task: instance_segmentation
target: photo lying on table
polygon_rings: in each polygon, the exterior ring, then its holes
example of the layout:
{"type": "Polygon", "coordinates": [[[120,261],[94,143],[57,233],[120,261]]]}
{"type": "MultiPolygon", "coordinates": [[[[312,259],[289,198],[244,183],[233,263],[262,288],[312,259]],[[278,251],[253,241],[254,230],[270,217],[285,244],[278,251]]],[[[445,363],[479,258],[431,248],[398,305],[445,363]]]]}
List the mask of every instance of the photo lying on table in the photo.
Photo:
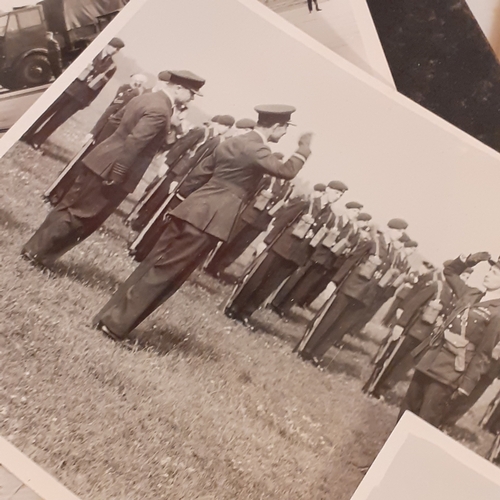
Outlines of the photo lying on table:
{"type": "Polygon", "coordinates": [[[85,49],[111,21],[130,0],[2,0],[0,7],[0,138],[15,122],[85,49]]]}
{"type": "Polygon", "coordinates": [[[353,496],[351,500],[423,500],[438,498],[445,500],[489,500],[500,496],[500,470],[422,420],[407,412],[396,427],[353,496]]]}
{"type": "Polygon", "coordinates": [[[350,498],[403,412],[407,409],[493,462],[500,419],[497,377],[500,372],[500,276],[498,227],[500,155],[328,50],[255,0],[149,0],[128,5],[106,44],[123,42],[117,69],[98,96],[82,110],[75,101],[88,94],[107,71],[107,64],[90,64],[99,52],[84,54],[3,138],[0,165],[1,299],[3,391],[0,433],[79,496],[91,498],[288,498],[350,498]],[[140,89],[131,85],[131,75],[142,75],[140,89]]]}

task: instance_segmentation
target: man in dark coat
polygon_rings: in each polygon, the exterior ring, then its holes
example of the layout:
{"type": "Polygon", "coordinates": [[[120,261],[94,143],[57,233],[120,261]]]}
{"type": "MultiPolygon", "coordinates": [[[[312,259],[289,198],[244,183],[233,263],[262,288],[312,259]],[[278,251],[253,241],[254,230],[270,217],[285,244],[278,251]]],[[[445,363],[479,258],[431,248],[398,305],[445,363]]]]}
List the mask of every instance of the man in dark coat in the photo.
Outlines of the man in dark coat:
{"type": "Polygon", "coordinates": [[[213,163],[213,174],[204,185],[191,194],[171,212],[169,222],[155,247],[97,315],[94,321],[103,332],[116,340],[123,339],[148,316],[174,293],[217,245],[219,241],[227,241],[241,207],[254,192],[265,174],[291,180],[301,169],[310,153],[311,133],[300,137],[298,150],[284,163],[275,157],[266,142],[277,142],[286,133],[291,114],[296,110],[292,106],[256,106],[259,117],[258,124],[254,131],[242,136],[229,139],[221,144],[210,157],[213,163]]]}
{"type": "Polygon", "coordinates": [[[148,193],[140,200],[129,218],[131,228],[135,231],[140,231],[147,225],[151,218],[161,206],[178,183],[197,165],[212,154],[215,149],[221,142],[225,133],[229,130],[234,122],[234,118],[229,115],[217,115],[211,119],[211,124],[207,127],[198,127],[189,131],[174,144],[167,154],[165,162],[168,166],[168,171],[163,177],[152,181],[155,185],[148,189],[148,193]]]}
{"type": "Polygon", "coordinates": [[[52,186],[49,193],[45,195],[48,200],[52,205],[56,205],[73,184],[77,177],[84,167],[81,160],[85,155],[89,154],[91,150],[112,135],[118,126],[120,121],[113,120],[113,116],[117,114],[127,103],[135,97],[141,95],[144,89],[144,85],[147,81],[147,76],[140,74],[136,74],[131,77],[130,84],[125,84],[120,86],[114,98],[96,123],[91,131],[84,139],[84,144],[85,152],[80,154],[80,161],[75,162],[71,168],[64,173],[52,186]]]}
{"type": "Polygon", "coordinates": [[[107,83],[116,72],[116,65],[111,57],[124,47],[124,43],[118,38],[113,38],[103,50],[97,55],[89,66],[66,89],[33,124],[23,136],[22,139],[36,149],[40,147],[54,131],[78,111],[90,105],[99,94],[107,83]]]}
{"type": "Polygon", "coordinates": [[[310,323],[306,331],[307,343],[299,350],[299,354],[303,359],[312,360],[318,364],[331,346],[340,342],[356,323],[360,315],[371,306],[378,292],[378,285],[381,279],[389,270],[395,258],[394,242],[398,240],[408,225],[403,219],[393,219],[388,222],[385,233],[377,232],[374,236],[370,246],[364,248],[364,255],[357,256],[358,262],[356,266],[339,287],[333,300],[327,302],[310,323]]]}
{"type": "Polygon", "coordinates": [[[336,262],[339,256],[347,252],[350,247],[354,245],[357,232],[356,221],[362,207],[360,203],[351,201],[346,204],[346,215],[337,215],[333,203],[331,207],[331,212],[323,226],[330,231],[335,231],[338,235],[334,238],[330,238],[328,245],[323,244],[327,235],[316,242],[313,252],[308,262],[296,271],[284,285],[273,300],[271,305],[274,311],[281,315],[286,315],[293,305],[301,305],[308,299],[311,292],[319,295],[326,287],[333,276],[336,262]]]}
{"type": "Polygon", "coordinates": [[[411,411],[434,426],[439,427],[448,413],[451,403],[455,400],[469,397],[481,379],[491,368],[493,352],[500,342],[500,261],[492,261],[488,253],[482,252],[467,257],[461,256],[446,265],[443,272],[457,299],[456,308],[448,315],[443,323],[433,334],[431,340],[416,349],[423,351],[401,407],[400,416],[407,410],[411,411]],[[468,266],[472,267],[483,261],[489,261],[491,266],[483,281],[486,292],[467,285],[461,280],[460,275],[468,266]]]}
{"type": "Polygon", "coordinates": [[[273,228],[266,238],[270,237],[276,240],[271,242],[264,258],[258,257],[260,262],[244,280],[244,284],[233,296],[225,311],[225,315],[247,324],[250,317],[281,284],[310,259],[313,248],[310,243],[314,236],[323,226],[331,211],[329,204],[334,203],[347,191],[347,186],[339,181],[332,181],[328,187],[322,186],[328,198],[321,197],[312,197],[308,200],[297,199],[291,202],[288,206],[284,207],[282,213],[277,215],[273,228]]]}
{"type": "Polygon", "coordinates": [[[158,82],[152,92],[136,97],[119,112],[122,116],[117,131],[82,160],[84,168],[73,185],[23,248],[22,253],[26,258],[42,265],[50,265],[59,257],[94,232],[114,211],[130,192],[134,191],[154,156],[163,146],[169,131],[174,103],[188,103],[204,84],[204,80],[190,72],[182,71],[160,73],[158,82]]]}
{"type": "MultiPolygon", "coordinates": [[[[290,192],[289,186],[289,182],[274,178],[272,182],[268,176],[265,183],[251,202],[247,204],[238,219],[228,241],[226,242],[218,249],[205,270],[209,274],[216,277],[237,259],[262,232],[266,231],[273,217],[270,213],[271,209],[290,192]]],[[[284,156],[280,153],[275,153],[279,160],[284,156]]]]}
{"type": "Polygon", "coordinates": [[[446,283],[441,273],[435,271],[431,280],[426,280],[424,284],[411,292],[401,306],[402,312],[386,341],[389,345],[391,359],[387,363],[384,356],[376,364],[374,372],[377,376],[378,380],[371,392],[374,397],[378,398],[390,390],[409,373],[415,364],[415,359],[411,354],[414,349],[429,337],[439,322],[443,321],[450,312],[454,304],[452,288],[446,283]],[[386,363],[380,371],[381,363],[386,363]]]}

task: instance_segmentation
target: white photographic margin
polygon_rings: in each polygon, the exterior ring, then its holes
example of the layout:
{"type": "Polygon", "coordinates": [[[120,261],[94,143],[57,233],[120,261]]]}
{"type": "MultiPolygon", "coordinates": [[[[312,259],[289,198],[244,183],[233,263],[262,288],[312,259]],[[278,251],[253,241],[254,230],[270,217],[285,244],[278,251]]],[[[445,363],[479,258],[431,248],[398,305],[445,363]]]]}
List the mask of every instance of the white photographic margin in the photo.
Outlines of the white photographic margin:
{"type": "MultiPolygon", "coordinates": [[[[389,437],[354,494],[350,500],[369,500],[370,496],[390,469],[393,462],[397,460],[399,451],[405,444],[408,437],[415,437],[427,440],[447,453],[457,461],[479,474],[487,480],[500,485],[500,468],[485,459],[407,410],[389,437]]],[[[414,470],[415,476],[419,474],[419,470],[414,470]]]]}
{"type": "MultiPolygon", "coordinates": [[[[399,93],[375,77],[368,74],[332,51],[316,40],[285,20],[279,15],[257,0],[235,0],[305,46],[309,48],[328,61],[381,94],[390,98],[395,102],[459,138],[466,144],[500,161],[500,154],[473,137],[399,93]]],[[[110,24],[63,74],[33,105],[0,140],[0,158],[7,152],[29,127],[86,67],[113,36],[117,35],[120,31],[149,0],[132,0],[110,24]]],[[[167,2],[176,0],[164,0],[167,2]]],[[[209,2],[217,0],[205,0],[209,2]]]]}

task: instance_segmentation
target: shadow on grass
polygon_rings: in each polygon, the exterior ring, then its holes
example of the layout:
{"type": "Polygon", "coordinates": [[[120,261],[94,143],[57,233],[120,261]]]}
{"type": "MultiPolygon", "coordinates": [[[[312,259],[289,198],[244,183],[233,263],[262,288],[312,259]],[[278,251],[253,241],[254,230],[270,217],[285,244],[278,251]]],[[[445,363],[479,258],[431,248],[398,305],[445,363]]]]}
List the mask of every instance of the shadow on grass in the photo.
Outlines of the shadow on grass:
{"type": "Polygon", "coordinates": [[[23,222],[18,220],[13,214],[4,209],[0,208],[0,225],[4,226],[18,230],[31,230],[31,227],[27,224],[23,222]]]}
{"type": "Polygon", "coordinates": [[[179,328],[170,326],[169,328],[155,329],[150,328],[144,329],[138,329],[130,335],[130,340],[135,343],[136,347],[141,350],[152,350],[161,355],[166,355],[174,351],[190,357],[196,357],[215,362],[220,362],[220,356],[210,344],[203,343],[194,336],[187,334],[179,328]]]}
{"type": "Polygon", "coordinates": [[[350,363],[339,359],[338,356],[339,352],[333,352],[329,355],[325,356],[321,365],[324,370],[333,373],[341,373],[346,375],[352,378],[361,379],[362,375],[362,367],[350,363]]]}
{"type": "Polygon", "coordinates": [[[90,264],[80,263],[72,263],[71,265],[60,262],[58,262],[50,269],[52,274],[61,277],[67,277],[84,285],[99,289],[106,291],[114,290],[121,282],[116,276],[105,271],[103,269],[90,264]]]}

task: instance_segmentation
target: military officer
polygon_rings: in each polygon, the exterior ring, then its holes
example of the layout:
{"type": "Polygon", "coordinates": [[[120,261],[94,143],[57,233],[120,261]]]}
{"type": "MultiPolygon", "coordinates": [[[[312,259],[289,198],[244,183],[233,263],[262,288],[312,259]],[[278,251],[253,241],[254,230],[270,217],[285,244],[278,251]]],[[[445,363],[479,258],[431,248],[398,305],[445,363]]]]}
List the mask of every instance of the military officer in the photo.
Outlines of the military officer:
{"type": "MultiPolygon", "coordinates": [[[[84,144],[91,142],[90,146],[85,148],[85,152],[80,155],[80,160],[96,146],[109,137],[116,129],[119,123],[115,122],[110,127],[110,119],[114,115],[130,101],[135,97],[142,94],[147,77],[141,74],[132,75],[130,83],[120,86],[113,100],[98,120],[89,134],[84,139],[84,144]]],[[[56,205],[62,198],[74,182],[83,167],[82,162],[78,161],[50,189],[50,193],[45,195],[47,199],[52,205],[56,205]]]]}
{"type": "MultiPolygon", "coordinates": [[[[327,302],[308,326],[302,346],[299,350],[299,354],[302,358],[318,363],[332,345],[340,342],[346,333],[351,332],[358,319],[372,304],[378,292],[378,285],[381,279],[389,270],[395,259],[395,253],[394,242],[398,240],[408,225],[403,219],[391,219],[388,223],[385,232],[377,231],[376,226],[372,226],[372,240],[369,245],[359,248],[363,251],[354,256],[356,263],[354,268],[340,285],[333,300],[327,302]]],[[[346,273],[341,268],[338,273],[346,273]]]]}
{"type": "Polygon", "coordinates": [[[433,334],[429,342],[420,346],[417,350],[423,349],[421,356],[401,407],[400,417],[407,409],[438,428],[441,425],[453,400],[469,397],[483,375],[487,374],[490,368],[494,350],[498,350],[500,335],[500,261],[493,261],[485,251],[467,257],[461,256],[444,267],[444,275],[457,297],[457,307],[448,315],[443,323],[433,334]],[[473,266],[482,261],[489,261],[491,266],[483,281],[485,292],[465,284],[460,278],[460,274],[469,266],[473,266]]]}
{"type": "Polygon", "coordinates": [[[216,115],[212,119],[208,127],[192,129],[167,153],[166,162],[169,168],[165,176],[159,180],[151,195],[138,203],[139,206],[132,211],[134,215],[129,219],[131,227],[134,231],[139,231],[145,227],[151,218],[160,207],[179,182],[202,161],[210,156],[234,123],[234,118],[229,115],[216,115]]]}
{"type": "Polygon", "coordinates": [[[22,139],[37,150],[55,130],[78,111],[90,105],[112,77],[116,71],[116,65],[113,60],[113,56],[126,45],[118,38],[112,38],[100,54],[96,56],[92,62],[77,79],[73,81],[48,109],[40,116],[23,136],[22,139]]]}
{"type": "MultiPolygon", "coordinates": [[[[223,244],[217,251],[205,270],[209,274],[216,277],[238,258],[259,235],[268,229],[273,217],[269,212],[281,200],[289,193],[289,182],[274,178],[272,180],[268,177],[256,197],[245,207],[237,221],[228,241],[223,244]]],[[[281,153],[274,153],[279,160],[285,156],[281,153]]]]}
{"type": "Polygon", "coordinates": [[[114,134],[94,149],[82,161],[84,168],[72,186],[23,248],[22,255],[37,264],[50,265],[59,257],[94,232],[114,211],[129,193],[133,192],[156,153],[163,147],[169,130],[174,103],[189,103],[206,81],[188,71],[160,72],[158,82],[152,92],[135,98],[124,108],[120,111],[122,115],[119,126],[114,134]]]}
{"type": "MultiPolygon", "coordinates": [[[[331,210],[328,205],[338,200],[347,190],[347,186],[339,181],[331,181],[325,189],[325,196],[313,197],[308,201],[298,199],[291,202],[288,206],[283,208],[283,212],[277,215],[273,228],[266,238],[268,242],[270,237],[276,241],[270,243],[267,255],[253,271],[251,275],[226,308],[225,312],[227,316],[247,324],[250,317],[278,287],[309,259],[313,249],[310,245],[310,241],[323,224],[331,210]]],[[[317,184],[315,192],[319,191],[317,184]]]]}
{"type": "Polygon", "coordinates": [[[94,322],[104,333],[115,339],[123,339],[153,311],[173,294],[216,246],[218,242],[227,240],[241,207],[254,192],[265,174],[291,180],[301,169],[310,154],[311,134],[305,134],[300,137],[297,151],[284,164],[273,155],[267,143],[276,142],[286,133],[294,107],[279,105],[263,105],[255,108],[258,114],[258,123],[253,131],[245,135],[229,139],[221,144],[210,157],[214,163],[213,174],[207,182],[188,197],[171,212],[169,222],[155,247],[97,315],[94,322]]]}

